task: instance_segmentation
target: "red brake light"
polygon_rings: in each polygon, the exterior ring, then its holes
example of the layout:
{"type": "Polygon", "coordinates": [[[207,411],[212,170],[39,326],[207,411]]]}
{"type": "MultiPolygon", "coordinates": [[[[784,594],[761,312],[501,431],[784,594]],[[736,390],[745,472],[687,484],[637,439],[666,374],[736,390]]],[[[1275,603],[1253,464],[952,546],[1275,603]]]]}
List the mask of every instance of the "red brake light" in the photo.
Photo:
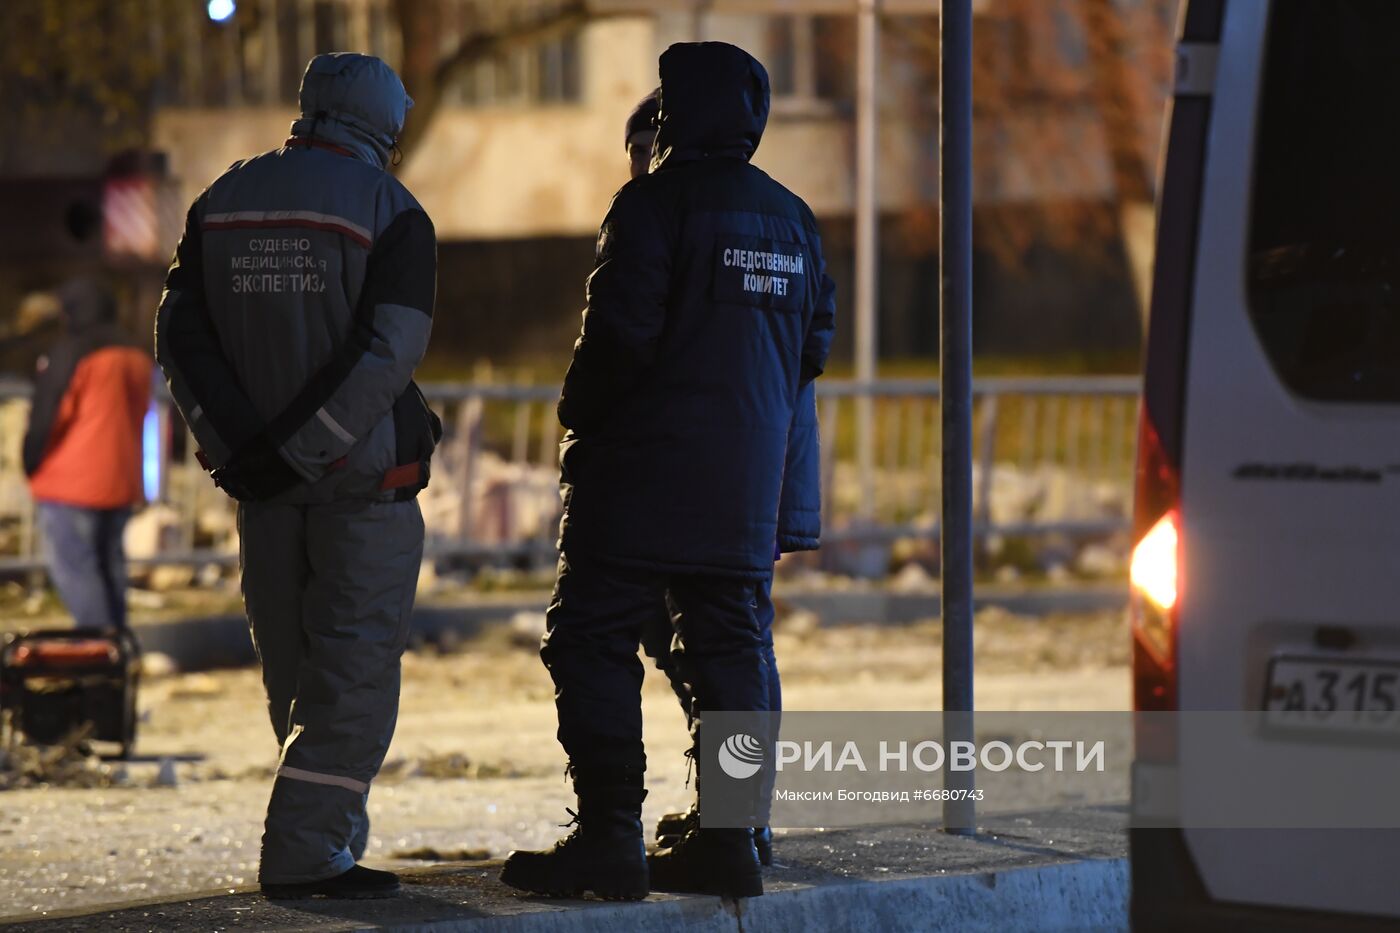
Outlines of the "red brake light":
{"type": "Polygon", "coordinates": [[[1179,509],[1180,487],[1177,466],[1169,460],[1145,409],[1140,428],[1134,527],[1134,547],[1130,566],[1135,708],[1140,711],[1161,711],[1177,709],[1177,628],[1181,589],[1181,517],[1179,509]]]}
{"type": "Polygon", "coordinates": [[[1173,509],[1161,517],[1148,533],[1139,540],[1133,551],[1130,566],[1130,579],[1135,592],[1152,603],[1160,611],[1169,612],[1176,607],[1179,591],[1179,552],[1180,536],[1178,511],[1173,509]]]}
{"type": "Polygon", "coordinates": [[[1134,541],[1141,540],[1164,514],[1178,506],[1180,495],[1178,468],[1164,448],[1145,405],[1140,420],[1138,453],[1135,482],[1134,519],[1134,541]]]}

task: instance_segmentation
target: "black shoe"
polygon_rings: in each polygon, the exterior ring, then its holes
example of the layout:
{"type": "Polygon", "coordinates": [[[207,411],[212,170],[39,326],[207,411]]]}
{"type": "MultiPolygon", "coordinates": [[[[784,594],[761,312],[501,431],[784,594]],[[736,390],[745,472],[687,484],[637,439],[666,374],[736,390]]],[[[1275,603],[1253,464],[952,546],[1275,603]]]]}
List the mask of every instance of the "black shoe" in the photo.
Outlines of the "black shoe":
{"type": "Polygon", "coordinates": [[[356,865],[340,875],[318,881],[284,884],[264,883],[260,886],[262,894],[269,899],[305,899],[319,896],[338,899],[380,899],[396,897],[400,892],[399,878],[391,872],[370,869],[356,865]]]}
{"type": "Polygon", "coordinates": [[[513,851],[508,855],[500,876],[503,883],[520,890],[544,896],[578,898],[590,891],[600,898],[612,900],[639,900],[649,893],[648,872],[641,820],[642,799],[646,794],[641,788],[623,787],[588,790],[579,787],[579,813],[573,815],[574,830],[547,851],[513,851]]]}
{"type": "Polygon", "coordinates": [[[692,828],[674,846],[656,851],[648,858],[651,888],[660,891],[717,895],[732,898],[755,897],[763,894],[761,871],[751,829],[706,829],[692,828]]]}

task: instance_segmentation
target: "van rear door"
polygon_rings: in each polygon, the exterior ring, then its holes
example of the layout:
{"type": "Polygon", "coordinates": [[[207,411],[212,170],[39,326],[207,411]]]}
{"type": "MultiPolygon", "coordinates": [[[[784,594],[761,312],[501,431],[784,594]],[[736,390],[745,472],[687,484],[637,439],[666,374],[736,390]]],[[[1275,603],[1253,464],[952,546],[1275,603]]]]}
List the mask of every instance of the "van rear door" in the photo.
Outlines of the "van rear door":
{"type": "MultiPolygon", "coordinates": [[[[1400,703],[1400,69],[1400,4],[1385,0],[1248,0],[1226,4],[1205,173],[1186,361],[1181,474],[1182,585],[1176,636],[1179,703],[1182,710],[1381,708],[1400,703]]],[[[1400,886],[1395,879],[1400,833],[1388,830],[1185,830],[1186,845],[1211,896],[1218,900],[1400,916],[1400,886]]],[[[1327,756],[1335,765],[1339,794],[1350,776],[1377,764],[1375,747],[1293,739],[1300,754],[1327,756]]],[[[1179,754],[1183,781],[1209,781],[1212,766],[1184,742],[1179,754]]]]}

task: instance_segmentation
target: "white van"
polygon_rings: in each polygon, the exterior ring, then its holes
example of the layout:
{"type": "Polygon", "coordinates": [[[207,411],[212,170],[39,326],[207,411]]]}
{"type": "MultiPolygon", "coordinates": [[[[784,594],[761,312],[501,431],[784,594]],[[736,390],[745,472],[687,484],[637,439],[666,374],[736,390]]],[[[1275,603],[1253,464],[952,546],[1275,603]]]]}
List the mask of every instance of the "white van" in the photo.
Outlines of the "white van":
{"type": "MultiPolygon", "coordinates": [[[[1183,0],[1175,96],[1168,126],[1146,365],[1133,558],[1135,699],[1138,710],[1396,710],[1400,702],[1400,0],[1183,0]]],[[[1135,930],[1400,930],[1400,832],[1392,829],[1187,829],[1132,829],[1132,916],[1135,930]]],[[[1210,780],[1210,763],[1191,760],[1169,735],[1139,729],[1133,795],[1168,773],[1181,782],[1210,780]]],[[[1340,795],[1375,751],[1293,737],[1300,754],[1331,756],[1340,795]]]]}

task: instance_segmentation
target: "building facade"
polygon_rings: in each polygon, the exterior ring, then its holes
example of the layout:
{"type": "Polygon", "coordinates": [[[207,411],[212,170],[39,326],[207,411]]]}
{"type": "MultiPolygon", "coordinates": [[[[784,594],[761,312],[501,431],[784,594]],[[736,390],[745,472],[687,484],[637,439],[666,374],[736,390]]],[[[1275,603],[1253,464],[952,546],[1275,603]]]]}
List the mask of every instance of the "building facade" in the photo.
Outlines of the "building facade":
{"type": "MultiPolygon", "coordinates": [[[[324,50],[363,50],[382,56],[404,73],[412,95],[435,105],[409,115],[424,120],[397,171],[434,219],[442,249],[436,345],[465,359],[566,353],[577,319],[597,225],[626,174],[622,126],[629,111],[655,85],[657,56],[672,42],[700,39],[728,40],[749,50],[768,65],[774,88],[773,112],[755,163],[805,198],[823,224],[832,269],[849,306],[854,186],[854,15],[854,0],[812,0],[787,6],[816,12],[768,14],[745,0],[654,0],[414,0],[434,12],[427,40],[404,0],[240,0],[229,19],[214,23],[192,2],[152,27],[151,48],[163,50],[148,135],[186,204],[235,160],[280,145],[295,114],[295,91],[307,59],[324,50]],[[435,67],[412,70],[426,56],[435,67]]],[[[905,12],[926,7],[908,0],[883,0],[877,188],[881,220],[881,350],[885,356],[926,356],[936,351],[937,251],[937,110],[928,40],[937,33],[934,19],[905,12]]],[[[1014,265],[987,252],[977,258],[979,349],[1004,352],[1135,348],[1140,333],[1127,257],[1112,241],[1096,260],[1027,245],[1014,265]]],[[[1099,123],[1091,108],[1057,103],[1051,113],[1032,96],[978,132],[978,217],[1004,218],[1049,202],[1103,202],[1113,198],[1113,185],[1099,123]],[[1048,115],[1072,143],[1047,152],[1036,144],[1048,115]]],[[[1036,36],[1022,37],[1010,55],[1035,55],[1036,36]]]]}

